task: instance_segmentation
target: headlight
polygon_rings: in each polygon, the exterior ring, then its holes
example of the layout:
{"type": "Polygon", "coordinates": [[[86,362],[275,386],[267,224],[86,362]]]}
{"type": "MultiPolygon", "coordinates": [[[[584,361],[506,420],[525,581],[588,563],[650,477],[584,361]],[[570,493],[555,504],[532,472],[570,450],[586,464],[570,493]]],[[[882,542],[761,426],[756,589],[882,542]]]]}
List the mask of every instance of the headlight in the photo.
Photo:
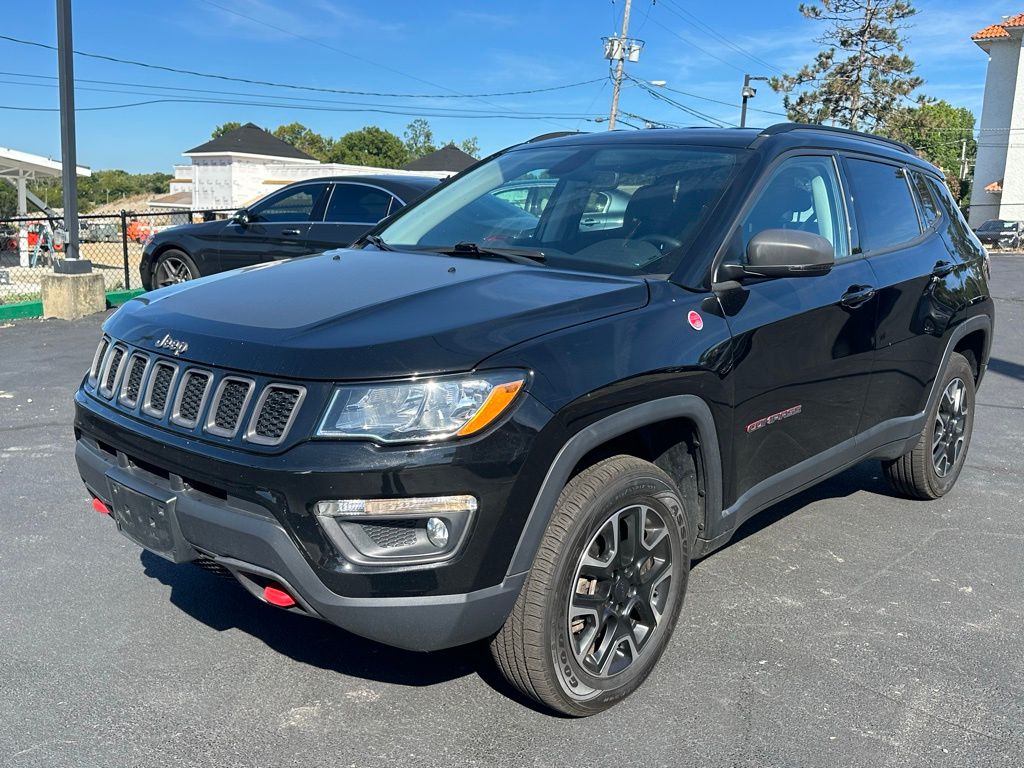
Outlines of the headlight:
{"type": "Polygon", "coordinates": [[[341,438],[368,438],[383,442],[429,441],[474,434],[493,422],[510,406],[525,383],[526,375],[521,371],[498,371],[395,382],[385,382],[363,385],[347,385],[336,388],[326,413],[317,431],[317,436],[341,438]]]}

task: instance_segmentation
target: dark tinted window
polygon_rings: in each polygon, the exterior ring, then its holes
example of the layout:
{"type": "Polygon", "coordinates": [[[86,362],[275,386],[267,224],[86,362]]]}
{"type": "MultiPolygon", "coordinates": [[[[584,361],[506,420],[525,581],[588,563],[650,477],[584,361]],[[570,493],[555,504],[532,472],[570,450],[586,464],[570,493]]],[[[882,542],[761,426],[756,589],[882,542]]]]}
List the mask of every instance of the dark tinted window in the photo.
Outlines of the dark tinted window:
{"type": "Polygon", "coordinates": [[[879,250],[899,245],[915,238],[921,233],[917,213],[903,168],[878,162],[856,159],[847,159],[847,165],[859,224],[861,250],[866,251],[879,250]]]}
{"type": "Polygon", "coordinates": [[[937,201],[933,197],[932,193],[922,174],[914,172],[911,175],[917,195],[925,225],[929,226],[941,216],[937,201]]]}
{"type": "Polygon", "coordinates": [[[255,205],[251,211],[251,220],[259,222],[305,222],[310,221],[312,212],[327,185],[317,184],[307,184],[292,190],[284,190],[255,205]]]}
{"type": "Polygon", "coordinates": [[[325,220],[329,222],[361,223],[372,224],[387,216],[392,198],[391,194],[380,189],[359,184],[337,183],[334,188],[326,213],[325,220]]]}

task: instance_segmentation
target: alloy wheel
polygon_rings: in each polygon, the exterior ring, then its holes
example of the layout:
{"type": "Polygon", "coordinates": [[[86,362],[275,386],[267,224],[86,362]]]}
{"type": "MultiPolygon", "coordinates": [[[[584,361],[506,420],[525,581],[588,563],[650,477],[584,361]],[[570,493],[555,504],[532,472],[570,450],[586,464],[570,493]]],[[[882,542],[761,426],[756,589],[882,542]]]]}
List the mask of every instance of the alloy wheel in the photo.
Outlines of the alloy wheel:
{"type": "Polygon", "coordinates": [[[941,398],[935,419],[932,449],[933,467],[938,477],[945,477],[953,470],[962,454],[965,443],[965,433],[967,419],[966,386],[961,378],[953,378],[946,387],[941,398]]]}
{"type": "Polygon", "coordinates": [[[663,618],[669,599],[673,574],[673,551],[665,519],[662,513],[645,504],[634,504],[618,510],[607,519],[592,537],[577,563],[568,606],[567,627],[569,646],[581,668],[596,678],[609,678],[626,670],[642,657],[663,618]]]}
{"type": "Polygon", "coordinates": [[[157,273],[155,282],[158,287],[163,287],[188,281],[194,279],[191,269],[183,260],[174,256],[169,256],[162,259],[157,269],[157,273]]]}

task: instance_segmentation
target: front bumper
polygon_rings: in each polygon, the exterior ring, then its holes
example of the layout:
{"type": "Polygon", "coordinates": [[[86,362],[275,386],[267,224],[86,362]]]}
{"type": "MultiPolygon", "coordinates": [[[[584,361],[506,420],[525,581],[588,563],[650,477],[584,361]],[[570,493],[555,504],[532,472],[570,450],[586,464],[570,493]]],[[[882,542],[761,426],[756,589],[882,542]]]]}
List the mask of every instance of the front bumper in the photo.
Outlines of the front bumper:
{"type": "Polygon", "coordinates": [[[523,470],[533,439],[550,414],[535,401],[526,397],[511,419],[493,434],[457,447],[386,450],[364,444],[309,440],[277,455],[253,455],[172,435],[110,408],[81,391],[76,395],[76,458],[82,478],[92,494],[110,504],[112,482],[130,486],[150,497],[172,499],[184,560],[210,558],[233,572],[245,586],[252,575],[279,582],[296,598],[301,609],[362,636],[406,649],[435,650],[481,639],[497,631],[509,613],[527,574],[506,572],[540,479],[523,470]],[[396,495],[438,495],[466,491],[480,499],[480,508],[463,548],[451,561],[402,567],[360,565],[345,561],[326,540],[309,510],[316,500],[332,497],[386,497],[396,495]]]}

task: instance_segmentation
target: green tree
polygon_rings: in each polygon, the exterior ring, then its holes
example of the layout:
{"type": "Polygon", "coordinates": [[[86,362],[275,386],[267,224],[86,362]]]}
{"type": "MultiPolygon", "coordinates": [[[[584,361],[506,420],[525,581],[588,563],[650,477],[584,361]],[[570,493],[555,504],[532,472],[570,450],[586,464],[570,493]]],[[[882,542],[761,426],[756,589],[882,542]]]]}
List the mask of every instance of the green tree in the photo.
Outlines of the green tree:
{"type": "Polygon", "coordinates": [[[829,122],[856,130],[871,130],[886,120],[900,102],[924,82],[913,74],[914,62],[904,54],[902,32],[905,22],[917,13],[908,0],[820,0],[820,5],[800,5],[799,10],[806,18],[828,24],[827,31],[818,41],[829,46],[817,54],[814,64],[806,65],[795,75],[784,74],[769,81],[773,89],[784,94],[784,104],[791,121],[821,123],[829,122]]]}
{"type": "Polygon", "coordinates": [[[962,202],[966,202],[967,186],[961,179],[961,163],[965,160],[968,168],[972,166],[977,150],[977,143],[974,137],[975,116],[968,108],[954,106],[945,100],[937,100],[920,97],[916,106],[901,107],[893,111],[877,129],[877,133],[897,139],[913,146],[920,155],[942,169],[955,196],[962,202]]]}
{"type": "Polygon", "coordinates": [[[211,134],[211,139],[216,139],[231,131],[241,127],[241,123],[236,121],[229,121],[215,127],[211,134]]]}
{"type": "Polygon", "coordinates": [[[475,136],[467,138],[458,143],[460,149],[475,158],[479,156],[480,149],[479,148],[478,138],[475,136]]]}
{"type": "Polygon", "coordinates": [[[438,150],[434,140],[433,132],[428,121],[422,118],[417,118],[408,124],[404,132],[404,143],[410,160],[414,160],[438,150]]]}
{"type": "Polygon", "coordinates": [[[279,126],[273,131],[273,135],[322,162],[326,162],[332,154],[335,142],[331,137],[324,136],[297,122],[279,126]]]}
{"type": "Polygon", "coordinates": [[[398,136],[388,131],[375,126],[369,126],[347,133],[335,142],[330,157],[330,162],[372,166],[386,168],[395,168],[407,162],[409,158],[406,146],[398,136]]]}

